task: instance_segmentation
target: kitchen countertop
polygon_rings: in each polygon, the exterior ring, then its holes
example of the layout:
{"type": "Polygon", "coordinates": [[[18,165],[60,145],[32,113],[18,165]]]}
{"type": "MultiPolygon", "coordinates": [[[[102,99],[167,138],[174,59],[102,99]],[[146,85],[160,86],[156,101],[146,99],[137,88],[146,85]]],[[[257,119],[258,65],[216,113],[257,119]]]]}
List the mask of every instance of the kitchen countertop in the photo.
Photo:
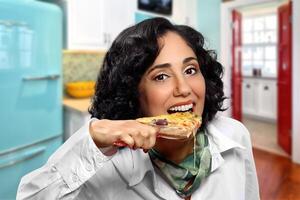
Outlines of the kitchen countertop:
{"type": "Polygon", "coordinates": [[[83,113],[88,113],[88,109],[91,103],[91,99],[89,98],[85,98],[79,99],[73,98],[66,96],[63,99],[63,105],[67,107],[83,113]]]}

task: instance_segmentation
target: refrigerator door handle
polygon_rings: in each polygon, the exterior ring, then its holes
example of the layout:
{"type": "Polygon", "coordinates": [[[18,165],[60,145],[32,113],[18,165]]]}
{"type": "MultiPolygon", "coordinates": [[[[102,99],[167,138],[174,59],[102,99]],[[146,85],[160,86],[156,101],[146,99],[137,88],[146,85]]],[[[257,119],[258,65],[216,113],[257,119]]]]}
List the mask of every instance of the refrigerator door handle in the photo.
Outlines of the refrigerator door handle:
{"type": "Polygon", "coordinates": [[[41,147],[34,149],[30,151],[26,151],[21,153],[15,154],[17,155],[9,156],[9,157],[5,159],[5,158],[0,160],[0,169],[9,167],[28,160],[38,156],[39,155],[43,153],[46,149],[45,147],[41,147]]]}
{"type": "Polygon", "coordinates": [[[30,81],[45,80],[54,80],[59,79],[60,75],[59,74],[55,74],[53,75],[37,76],[33,76],[23,77],[23,81],[30,81]]]}

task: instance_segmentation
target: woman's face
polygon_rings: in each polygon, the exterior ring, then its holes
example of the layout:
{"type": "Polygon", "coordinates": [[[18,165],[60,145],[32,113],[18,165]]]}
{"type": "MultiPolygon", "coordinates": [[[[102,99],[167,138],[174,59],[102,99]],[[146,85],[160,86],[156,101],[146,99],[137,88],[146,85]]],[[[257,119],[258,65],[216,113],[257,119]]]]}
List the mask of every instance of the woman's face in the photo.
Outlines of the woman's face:
{"type": "Polygon", "coordinates": [[[140,95],[139,99],[143,116],[153,116],[175,112],[191,110],[195,113],[201,116],[204,108],[205,92],[205,81],[200,71],[200,67],[194,52],[178,34],[174,32],[167,32],[163,37],[159,39],[159,44],[162,48],[158,56],[154,62],[144,74],[139,85],[139,89],[140,95]]]}

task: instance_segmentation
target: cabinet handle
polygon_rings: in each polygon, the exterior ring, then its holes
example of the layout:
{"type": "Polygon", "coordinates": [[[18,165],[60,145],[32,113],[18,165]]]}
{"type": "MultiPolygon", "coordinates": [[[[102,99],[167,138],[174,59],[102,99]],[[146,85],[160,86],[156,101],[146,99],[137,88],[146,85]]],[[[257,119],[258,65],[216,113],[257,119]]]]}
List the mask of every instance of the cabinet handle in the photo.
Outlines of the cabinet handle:
{"type": "Polygon", "coordinates": [[[106,43],[106,33],[103,33],[103,41],[105,45],[106,43]]]}
{"type": "Polygon", "coordinates": [[[250,88],[251,87],[248,83],[246,86],[246,88],[250,88]]]}
{"type": "Polygon", "coordinates": [[[58,74],[55,74],[53,75],[36,76],[33,76],[23,77],[23,81],[29,81],[44,80],[55,80],[59,78],[61,76],[58,74]]]}
{"type": "Polygon", "coordinates": [[[46,149],[47,148],[43,146],[43,147],[36,148],[32,150],[20,153],[18,153],[9,157],[5,159],[1,159],[0,162],[0,169],[6,168],[28,160],[33,159],[33,158],[38,156],[43,153],[46,149]]]}
{"type": "Polygon", "coordinates": [[[26,27],[27,25],[28,24],[19,21],[9,20],[0,20],[0,26],[4,26],[8,27],[15,26],[22,26],[26,27]]]}
{"type": "Polygon", "coordinates": [[[269,87],[268,86],[264,86],[264,90],[267,90],[265,91],[269,90],[269,87]]]}

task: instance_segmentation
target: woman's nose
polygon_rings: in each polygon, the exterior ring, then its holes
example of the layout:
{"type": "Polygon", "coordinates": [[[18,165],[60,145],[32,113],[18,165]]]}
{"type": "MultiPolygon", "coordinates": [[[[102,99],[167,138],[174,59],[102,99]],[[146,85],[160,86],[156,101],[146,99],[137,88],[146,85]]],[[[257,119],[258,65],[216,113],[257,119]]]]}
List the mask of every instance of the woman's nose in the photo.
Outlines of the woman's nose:
{"type": "Polygon", "coordinates": [[[187,81],[184,77],[180,77],[182,78],[177,78],[176,81],[174,89],[174,96],[180,96],[185,97],[191,94],[191,88],[187,81]]]}

